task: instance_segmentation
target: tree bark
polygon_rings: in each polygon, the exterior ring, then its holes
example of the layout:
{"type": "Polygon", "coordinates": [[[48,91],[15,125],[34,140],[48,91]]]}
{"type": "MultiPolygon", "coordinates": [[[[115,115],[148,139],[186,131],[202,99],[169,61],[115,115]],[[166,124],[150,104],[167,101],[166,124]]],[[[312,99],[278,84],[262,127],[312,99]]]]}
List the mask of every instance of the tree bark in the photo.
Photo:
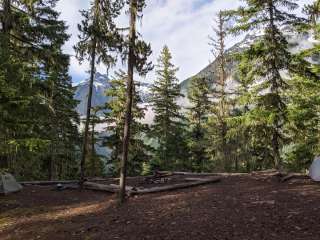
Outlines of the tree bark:
{"type": "Polygon", "coordinates": [[[226,71],[225,42],[225,28],[224,30],[225,21],[223,17],[221,11],[218,15],[218,40],[219,48],[218,46],[219,56],[219,78],[221,90],[220,94],[219,111],[220,130],[222,142],[222,148],[221,150],[223,155],[224,167],[225,171],[230,171],[231,165],[227,147],[227,126],[226,119],[227,115],[226,108],[227,104],[226,83],[226,71]]]}
{"type": "Polygon", "coordinates": [[[4,14],[2,24],[2,29],[3,33],[8,34],[10,32],[11,28],[11,0],[3,0],[3,10],[4,14]]]}
{"type": "Polygon", "coordinates": [[[136,30],[135,28],[136,22],[137,0],[130,0],[130,21],[129,44],[128,67],[127,85],[126,100],[126,107],[125,120],[123,140],[121,165],[120,176],[120,181],[119,202],[122,203],[125,201],[125,195],[127,168],[128,155],[130,139],[130,132],[132,113],[133,91],[133,74],[135,62],[135,55],[134,51],[135,45],[136,30]]]}
{"type": "Polygon", "coordinates": [[[84,134],[83,140],[81,164],[80,175],[80,184],[81,188],[83,187],[83,183],[85,179],[85,162],[88,151],[88,134],[90,119],[91,114],[92,98],[93,86],[95,73],[95,69],[96,49],[96,41],[95,36],[92,41],[91,63],[91,67],[89,90],[88,94],[87,109],[84,134]]]}
{"type": "Polygon", "coordinates": [[[92,168],[92,176],[96,176],[97,174],[96,164],[95,149],[95,118],[94,120],[95,116],[95,114],[91,120],[91,152],[90,156],[91,154],[92,168]]]}
{"type": "MultiPolygon", "coordinates": [[[[53,127],[56,120],[55,115],[53,118],[52,116],[50,120],[51,128],[51,136],[54,136],[54,140],[55,141],[51,142],[50,147],[49,166],[49,179],[50,181],[54,180],[55,176],[55,152],[53,148],[53,146],[56,142],[56,129],[53,127]]],[[[50,105],[53,106],[54,92],[54,88],[55,86],[52,80],[50,83],[50,90],[51,88],[50,97],[50,105]]]]}
{"type": "Polygon", "coordinates": [[[2,26],[3,40],[1,43],[1,47],[4,50],[5,54],[3,54],[4,58],[5,59],[1,59],[5,64],[10,58],[10,50],[9,52],[10,46],[10,32],[12,27],[11,16],[11,0],[3,0],[3,5],[2,3],[3,11],[2,26]]]}

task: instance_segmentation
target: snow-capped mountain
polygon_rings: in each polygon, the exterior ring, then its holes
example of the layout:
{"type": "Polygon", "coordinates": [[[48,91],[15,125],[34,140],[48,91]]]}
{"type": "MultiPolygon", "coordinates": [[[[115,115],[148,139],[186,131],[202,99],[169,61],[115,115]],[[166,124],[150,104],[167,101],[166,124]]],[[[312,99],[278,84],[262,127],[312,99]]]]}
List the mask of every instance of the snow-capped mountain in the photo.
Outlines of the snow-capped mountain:
{"type": "MultiPolygon", "coordinates": [[[[298,33],[292,29],[288,28],[284,28],[282,31],[286,37],[289,44],[289,50],[293,53],[298,53],[299,51],[311,48],[315,43],[315,41],[310,33],[311,32],[298,33]]],[[[194,76],[187,79],[180,84],[181,88],[181,92],[186,96],[191,82],[192,78],[196,76],[199,77],[206,77],[210,79],[213,84],[213,89],[218,79],[218,70],[219,66],[217,60],[215,60],[207,66],[202,70],[194,76]]],[[[243,51],[256,41],[263,34],[260,32],[255,32],[257,33],[252,33],[245,36],[244,39],[227,50],[227,58],[233,54],[238,53],[243,51]]],[[[226,71],[228,76],[227,81],[227,90],[232,93],[236,90],[236,86],[237,84],[235,80],[237,77],[236,70],[237,72],[237,63],[233,58],[229,58],[227,62],[227,67],[226,71]]],[[[185,96],[185,98],[179,100],[183,106],[189,105],[188,101],[185,96]]],[[[311,60],[316,62],[320,62],[319,56],[314,56],[311,60]]]]}
{"type": "MultiPolygon", "coordinates": [[[[110,84],[110,80],[107,75],[102,74],[98,72],[97,72],[95,76],[93,91],[92,102],[92,107],[102,106],[110,99],[106,96],[105,95],[105,91],[109,88],[110,84]]],[[[79,101],[80,101],[76,109],[80,116],[84,116],[86,114],[87,102],[87,97],[89,89],[89,80],[86,80],[81,82],[76,86],[75,99],[79,101]]],[[[143,82],[140,82],[140,85],[138,89],[140,95],[142,100],[144,103],[148,102],[148,101],[150,97],[150,90],[151,84],[143,82]]],[[[101,112],[100,115],[102,114],[101,112]]]]}
{"type": "Polygon", "coordinates": [[[144,82],[140,82],[139,84],[138,91],[140,95],[141,99],[143,103],[148,103],[150,99],[151,95],[151,90],[152,84],[144,82]]]}
{"type": "MultiPolygon", "coordinates": [[[[288,41],[291,52],[296,53],[303,49],[307,49],[311,47],[315,44],[315,40],[313,39],[311,34],[307,32],[303,33],[297,33],[291,29],[283,29],[288,41]]],[[[108,101],[108,97],[105,96],[105,92],[109,85],[109,79],[107,75],[97,73],[95,77],[92,102],[94,107],[103,105],[108,101]]],[[[80,101],[79,105],[77,106],[77,110],[82,117],[86,114],[87,97],[89,86],[89,79],[80,83],[77,87],[75,98],[80,101]]],[[[150,92],[151,84],[144,82],[140,82],[140,85],[138,89],[144,105],[147,109],[145,122],[151,123],[154,115],[150,106],[147,105],[151,94],[150,92]]],[[[232,54],[241,52],[255,42],[261,36],[261,32],[257,33],[248,34],[244,39],[227,50],[227,56],[231,56],[232,54]]],[[[227,88],[229,92],[235,92],[237,85],[235,80],[237,77],[236,71],[237,69],[237,62],[231,58],[227,62],[227,67],[226,71],[228,76],[227,81],[227,88]]],[[[197,74],[194,76],[207,77],[212,81],[214,89],[215,83],[218,79],[218,61],[216,59],[197,74]]],[[[181,106],[185,107],[189,105],[187,97],[188,89],[192,79],[191,77],[180,83],[181,91],[185,96],[177,101],[181,106]]],[[[316,62],[320,62],[320,56],[314,56],[311,60],[316,62]]]]}
{"type": "MultiPolygon", "coordinates": [[[[96,73],[94,83],[92,99],[92,107],[102,106],[103,105],[108,101],[108,97],[106,96],[105,95],[105,90],[108,88],[109,84],[109,79],[107,75],[99,74],[101,73],[96,73]]],[[[76,109],[80,116],[84,116],[86,113],[87,103],[87,99],[89,88],[89,80],[86,80],[81,82],[76,86],[75,99],[79,101],[80,101],[76,109]]]]}

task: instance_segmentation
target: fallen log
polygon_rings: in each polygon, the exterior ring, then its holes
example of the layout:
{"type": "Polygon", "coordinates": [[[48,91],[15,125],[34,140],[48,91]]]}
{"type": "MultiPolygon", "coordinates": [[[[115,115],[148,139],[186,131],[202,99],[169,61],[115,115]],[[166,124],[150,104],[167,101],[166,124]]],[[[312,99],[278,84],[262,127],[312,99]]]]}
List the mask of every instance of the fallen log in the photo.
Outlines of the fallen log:
{"type": "Polygon", "coordinates": [[[241,176],[248,175],[248,173],[202,173],[186,172],[171,172],[163,171],[159,173],[171,173],[171,175],[175,175],[192,176],[196,176],[194,177],[199,176],[241,176]]]}
{"type": "Polygon", "coordinates": [[[280,171],[276,169],[268,169],[266,170],[256,171],[252,171],[251,174],[270,174],[277,173],[280,171]]]}
{"type": "Polygon", "coordinates": [[[281,182],[283,183],[284,182],[288,181],[292,179],[307,179],[311,178],[307,175],[298,173],[292,173],[288,174],[288,175],[281,178],[280,181],[281,182]]]}
{"type": "Polygon", "coordinates": [[[274,169],[270,169],[270,170],[259,171],[255,171],[251,173],[251,175],[254,179],[258,180],[269,181],[273,178],[279,179],[277,180],[280,181],[283,177],[287,176],[287,173],[274,169]]]}
{"type": "Polygon", "coordinates": [[[247,173],[216,173],[213,175],[218,176],[228,177],[233,176],[246,176],[249,174],[247,173]]]}
{"type": "Polygon", "coordinates": [[[267,176],[271,177],[275,176],[280,177],[287,175],[286,173],[275,169],[269,169],[271,170],[257,171],[253,171],[251,174],[251,175],[256,176],[267,176]]]}
{"type": "MultiPolygon", "coordinates": [[[[100,184],[92,182],[85,182],[84,185],[85,188],[90,190],[101,191],[113,193],[118,193],[120,189],[120,187],[119,185],[111,184],[108,185],[104,184],[100,184]]],[[[133,192],[135,188],[134,188],[130,186],[126,186],[126,190],[129,194],[132,190],[133,192]]]]}
{"type": "Polygon", "coordinates": [[[216,173],[201,173],[185,172],[176,172],[160,171],[162,172],[158,172],[162,174],[175,175],[182,175],[197,176],[215,176],[218,174],[216,173]]]}
{"type": "Polygon", "coordinates": [[[142,194],[155,193],[160,192],[169,191],[187,188],[194,187],[207,184],[219,182],[222,179],[220,178],[209,178],[211,179],[206,178],[208,179],[203,179],[191,182],[175,184],[171,185],[156,187],[145,189],[136,189],[136,190],[131,192],[131,195],[137,195],[142,194]]]}
{"type": "Polygon", "coordinates": [[[58,180],[56,181],[26,181],[18,182],[22,185],[41,185],[45,186],[48,185],[65,184],[77,184],[80,182],[77,180],[64,180],[58,181],[58,180]]]}

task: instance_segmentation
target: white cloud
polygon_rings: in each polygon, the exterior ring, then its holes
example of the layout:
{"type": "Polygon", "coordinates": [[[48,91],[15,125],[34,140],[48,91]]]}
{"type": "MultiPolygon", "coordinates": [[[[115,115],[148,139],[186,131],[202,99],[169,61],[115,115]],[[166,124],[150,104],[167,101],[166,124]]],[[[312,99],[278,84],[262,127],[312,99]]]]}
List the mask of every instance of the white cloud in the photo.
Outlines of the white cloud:
{"type": "MultiPolygon", "coordinates": [[[[155,64],[162,47],[167,43],[172,53],[174,63],[181,69],[178,73],[178,77],[181,81],[195,74],[207,65],[212,58],[210,51],[210,47],[208,44],[208,35],[212,34],[212,26],[214,23],[213,19],[219,10],[234,8],[240,5],[241,0],[147,0],[147,5],[141,25],[139,29],[142,34],[144,39],[152,44],[153,54],[151,59],[155,64]]],[[[72,47],[77,41],[77,25],[81,20],[80,9],[88,8],[90,1],[76,0],[60,0],[57,9],[62,12],[61,17],[66,21],[69,26],[69,33],[73,35],[65,47],[67,54],[74,55],[72,47]]],[[[70,72],[76,82],[87,76],[88,64],[79,65],[76,59],[72,58],[70,72]]],[[[147,77],[147,81],[151,81],[155,78],[154,73],[150,73],[147,77]]],[[[299,0],[300,5],[312,2],[312,0],[299,0]]],[[[106,71],[102,68],[98,67],[98,71],[106,71]]],[[[125,19],[121,18],[121,23],[125,23],[125,19]]]]}

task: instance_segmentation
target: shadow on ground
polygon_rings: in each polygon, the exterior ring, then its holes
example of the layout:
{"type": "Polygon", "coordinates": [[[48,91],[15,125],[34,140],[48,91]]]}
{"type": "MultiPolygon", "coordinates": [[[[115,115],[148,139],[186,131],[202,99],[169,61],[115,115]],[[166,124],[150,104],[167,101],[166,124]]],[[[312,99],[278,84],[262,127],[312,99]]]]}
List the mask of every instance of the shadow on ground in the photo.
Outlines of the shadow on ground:
{"type": "Polygon", "coordinates": [[[279,183],[275,181],[260,181],[247,176],[242,177],[224,177],[220,183],[177,191],[147,195],[131,198],[123,207],[118,207],[115,196],[102,193],[87,191],[72,191],[56,192],[46,188],[33,187],[25,189],[22,193],[10,196],[0,200],[1,204],[6,201],[15,201],[18,207],[0,213],[0,239],[71,239],[108,239],[135,240],[152,239],[159,240],[168,239],[183,240],[187,239],[252,240],[269,240],[285,239],[296,240],[301,239],[316,240],[320,239],[318,231],[320,224],[319,206],[320,190],[319,185],[303,180],[292,183],[279,183]]]}

